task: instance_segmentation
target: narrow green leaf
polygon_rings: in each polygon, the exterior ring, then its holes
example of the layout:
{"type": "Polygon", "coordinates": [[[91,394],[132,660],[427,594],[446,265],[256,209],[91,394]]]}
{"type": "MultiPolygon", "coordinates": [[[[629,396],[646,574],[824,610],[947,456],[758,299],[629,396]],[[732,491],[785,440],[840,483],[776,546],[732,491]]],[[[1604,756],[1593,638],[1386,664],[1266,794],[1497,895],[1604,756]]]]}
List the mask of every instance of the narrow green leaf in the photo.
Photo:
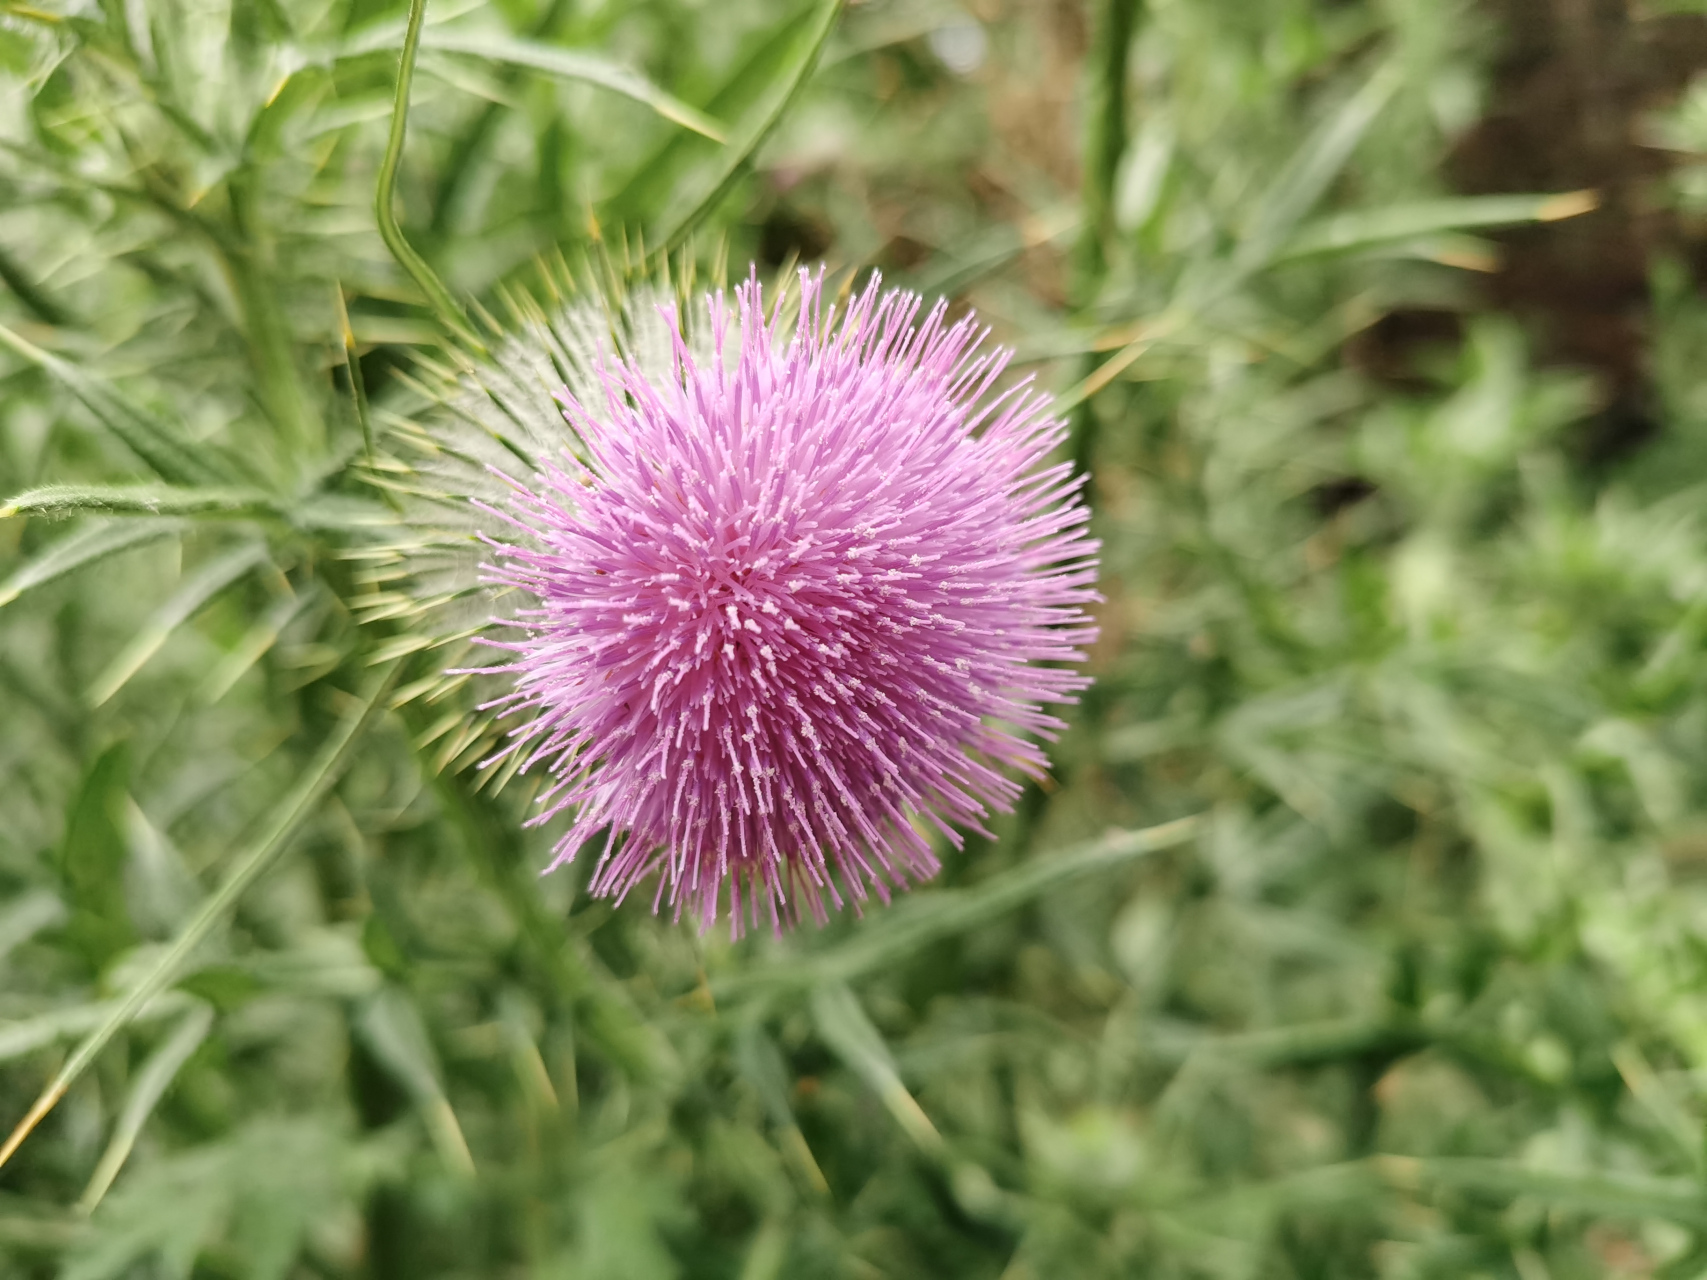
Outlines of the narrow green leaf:
{"type": "Polygon", "coordinates": [[[165,1041],[152,1054],[134,1079],[110,1140],[77,1206],[85,1214],[92,1212],[103,1198],[125,1163],[144,1125],[180,1070],[205,1039],[212,1025],[213,1015],[210,1006],[197,1003],[188,1013],[165,1041]]]}
{"type": "Polygon", "coordinates": [[[1237,251],[1236,262],[1245,269],[1269,261],[1306,214],[1315,206],[1344,167],[1370,127],[1403,82],[1403,69],[1396,61],[1383,62],[1366,82],[1309,136],[1288,161],[1272,184],[1251,205],[1257,212],[1237,251]]]}
{"type": "Polygon", "coordinates": [[[68,914],[67,907],[58,895],[46,889],[39,889],[19,895],[0,912],[0,962],[4,960],[14,949],[42,931],[63,922],[68,914]]]}
{"type": "Polygon", "coordinates": [[[816,1195],[828,1195],[828,1182],[801,1130],[789,1098],[791,1087],[786,1064],[780,1052],[757,1018],[750,1018],[742,1025],[734,1046],[734,1063],[742,1077],[760,1100],[781,1137],[785,1154],[793,1161],[806,1184],[816,1195]]]}
{"type": "Polygon", "coordinates": [[[765,1220],[754,1234],[743,1260],[738,1280],[776,1280],[783,1275],[789,1252],[790,1228],[786,1219],[772,1217],[765,1220]]]}
{"type": "Polygon", "coordinates": [[[1672,1145],[1676,1153],[1699,1178],[1707,1161],[1707,1154],[1702,1148],[1700,1124],[1674,1094],[1670,1086],[1654,1071],[1634,1041],[1626,1040],[1613,1047],[1610,1056],[1631,1094],[1653,1120],[1672,1145]]]}
{"type": "Polygon", "coordinates": [[[58,867],[72,916],[67,928],[68,939],[94,970],[99,971],[113,956],[133,943],[135,935],[125,903],[123,871],[128,852],[124,823],[130,776],[129,746],[122,741],[109,746],[91,762],[68,808],[65,834],[59,850],[58,867]]]}
{"type": "Polygon", "coordinates": [[[278,501],[259,489],[236,487],[197,487],[142,485],[106,486],[51,485],[21,493],[0,508],[0,518],[18,515],[37,515],[53,518],[84,514],[178,517],[183,516],[222,516],[235,517],[276,516],[280,514],[278,501]]]}
{"type": "Polygon", "coordinates": [[[422,1113],[435,1146],[450,1167],[464,1173],[473,1173],[473,1162],[460,1127],[444,1091],[439,1065],[418,1010],[405,994],[394,987],[386,987],[366,1002],[355,1025],[363,1043],[378,1061],[411,1096],[422,1113]]]}
{"type": "MultiPolygon", "coordinates": [[[[608,217],[615,223],[631,222],[666,206],[679,181],[679,174],[692,157],[711,154],[713,149],[701,135],[677,131],[670,134],[660,145],[639,160],[626,182],[607,202],[608,217]]],[[[706,104],[706,110],[716,119],[740,119],[763,97],[791,60],[790,56],[813,15],[810,10],[802,10],[793,20],[777,25],[749,56],[736,66],[706,104]]]]}
{"type": "Polygon", "coordinates": [[[1008,1195],[997,1186],[987,1170],[953,1152],[900,1077],[898,1066],[884,1039],[852,991],[842,983],[824,983],[813,992],[811,1007],[815,1026],[821,1039],[875,1094],[916,1147],[942,1169],[957,1203],[971,1218],[1014,1230],[1023,1222],[1008,1195]]]}
{"type": "Polygon", "coordinates": [[[9,253],[0,249],[0,283],[4,283],[24,306],[28,309],[43,323],[54,326],[63,326],[73,321],[68,312],[39,286],[33,282],[9,253]]]}
{"type": "MultiPolygon", "coordinates": [[[[87,1035],[111,1018],[122,1002],[112,999],[51,1010],[20,1019],[0,1022],[0,1062],[12,1061],[71,1037],[87,1035]]],[[[183,992],[163,992],[136,1010],[129,1020],[133,1022],[149,1021],[179,1013],[192,1001],[183,992]]]]}
{"type": "Polygon", "coordinates": [[[363,438],[365,459],[370,469],[374,463],[374,434],[364,378],[357,349],[357,339],[352,327],[342,283],[334,285],[333,296],[346,373],[350,383],[353,406],[363,438]]]}
{"type": "Polygon", "coordinates": [[[661,234],[659,256],[665,257],[679,249],[743,176],[754,155],[778,127],[808,81],[837,22],[845,0],[823,0],[808,31],[801,54],[768,103],[758,113],[755,119],[735,136],[705,193],[694,199],[684,213],[669,222],[661,234]]]}
{"type": "Polygon", "coordinates": [[[333,731],[291,789],[267,816],[255,841],[239,855],[223,882],[206,900],[171,943],[160,951],[149,969],[121,999],[108,1006],[97,1026],[85,1037],[0,1149],[0,1166],[4,1165],[28,1136],[100,1054],[107,1044],[167,987],[196,948],[250,886],[268,870],[343,771],[363,733],[381,707],[399,668],[394,664],[381,670],[333,731]]]}
{"type": "Polygon", "coordinates": [[[441,1071],[418,1012],[405,994],[395,987],[388,986],[364,1003],[355,1025],[363,1043],[400,1086],[418,1101],[443,1095],[441,1071]]]}
{"type": "Polygon", "coordinates": [[[88,408],[93,415],[163,479],[175,484],[215,484],[231,478],[208,447],[190,440],[141,407],[129,402],[100,380],[67,361],[36,346],[0,324],[0,345],[47,372],[88,408]]]}
{"type": "Polygon", "coordinates": [[[720,143],[726,140],[718,123],[627,68],[598,56],[518,38],[429,30],[422,35],[421,48],[435,52],[470,56],[486,61],[523,67],[564,79],[594,84],[646,105],[663,118],[720,143]]]}
{"type": "Polygon", "coordinates": [[[1556,221],[1586,213],[1598,206],[1593,192],[1578,191],[1557,194],[1477,196],[1425,201],[1339,214],[1305,225],[1277,256],[1277,262],[1311,255],[1353,252],[1390,242],[1475,228],[1556,221]]]}
{"type": "Polygon", "coordinates": [[[904,1085],[891,1052],[852,991],[844,983],[834,982],[815,988],[810,1002],[815,1027],[825,1044],[872,1089],[908,1136],[923,1150],[938,1155],[944,1147],[942,1136],[904,1085]]]}
{"type": "Polygon", "coordinates": [[[108,557],[181,532],[183,527],[179,522],[143,520],[94,524],[56,542],[13,572],[0,586],[0,608],[10,603],[26,592],[108,557]]]}
{"type": "Polygon", "coordinates": [[[156,825],[131,795],[124,802],[125,835],[128,855],[125,866],[126,908],[139,935],[151,938],[170,936],[194,910],[202,889],[167,832],[156,825]]]}
{"type": "MultiPolygon", "coordinates": [[[[513,63],[502,65],[482,96],[489,97],[484,106],[471,114],[456,133],[437,172],[427,233],[436,242],[442,242],[456,221],[473,170],[496,133],[499,122],[516,106],[511,93],[526,69],[513,63]]],[[[502,34],[515,34],[528,41],[551,40],[558,32],[573,0],[548,0],[535,11],[525,29],[502,34]]],[[[541,173],[540,193],[549,208],[561,209],[564,199],[562,189],[549,175],[556,172],[549,164],[541,173]]],[[[557,145],[548,138],[560,136],[567,126],[559,119],[545,125],[545,136],[541,136],[542,155],[556,155],[557,145]]]]}
{"type": "MultiPolygon", "coordinates": [[[[418,47],[429,52],[474,57],[488,62],[534,70],[561,79],[595,85],[647,106],[663,118],[719,143],[726,139],[718,122],[667,92],[630,67],[595,54],[508,35],[423,28],[418,47]]],[[[376,26],[343,45],[309,56],[317,62],[364,56],[396,46],[399,39],[407,39],[407,24],[388,23],[376,26]]]]}
{"type": "Polygon", "coordinates": [[[197,692],[197,700],[209,706],[220,700],[251,667],[272,648],[285,627],[297,616],[312,597],[312,591],[282,596],[253,625],[233,649],[212,668],[197,692]]]}
{"type": "Polygon", "coordinates": [[[1055,855],[1043,855],[971,889],[920,891],[907,897],[845,939],[818,952],[793,955],[712,981],[713,994],[720,1000],[769,991],[797,990],[828,982],[850,982],[863,975],[889,965],[939,939],[974,929],[1043,895],[1194,839],[1202,822],[1195,816],[1136,831],[1118,831],[1055,855]]]}
{"type": "Polygon", "coordinates": [[[1507,1160],[1465,1157],[1413,1158],[1386,1155],[1377,1159],[1377,1167],[1388,1182],[1408,1191],[1447,1187],[1505,1197],[1530,1196],[1548,1203],[1610,1217],[1668,1219],[1698,1230],[1707,1229],[1707,1198],[1700,1183],[1690,1178],[1663,1178],[1624,1173],[1573,1171],[1537,1168],[1507,1160]]]}
{"type": "Polygon", "coordinates": [[[526,1000],[518,991],[509,990],[501,997],[499,1022],[517,1081],[531,1109],[539,1114],[557,1115],[561,1110],[562,1104],[532,1028],[532,1020],[526,1000]]]}
{"type": "Polygon", "coordinates": [[[0,1213],[0,1245],[31,1251],[51,1252],[72,1249],[86,1237],[87,1225],[67,1215],[45,1213],[33,1205],[26,1214],[0,1213]]]}
{"type": "Polygon", "coordinates": [[[109,700],[158,650],[172,633],[217,593],[266,559],[266,548],[260,544],[251,542],[205,564],[183,581],[176,591],[163,603],[94,681],[89,692],[90,706],[98,707],[109,700]]]}

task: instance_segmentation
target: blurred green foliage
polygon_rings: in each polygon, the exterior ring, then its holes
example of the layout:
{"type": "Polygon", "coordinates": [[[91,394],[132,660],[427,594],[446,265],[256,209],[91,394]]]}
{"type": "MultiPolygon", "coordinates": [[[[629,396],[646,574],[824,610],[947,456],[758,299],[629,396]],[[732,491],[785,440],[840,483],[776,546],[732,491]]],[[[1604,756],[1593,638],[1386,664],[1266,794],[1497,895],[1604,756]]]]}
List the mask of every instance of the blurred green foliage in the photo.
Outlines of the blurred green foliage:
{"type": "MultiPolygon", "coordinates": [[[[1489,31],[1474,8],[1431,0],[858,2],[814,45],[835,6],[774,0],[512,0],[429,12],[398,193],[404,231],[456,294],[491,307],[557,254],[629,260],[696,220],[706,262],[828,258],[971,303],[1064,396],[1105,539],[1105,631],[1053,785],[888,912],[741,945],[580,896],[584,867],[539,879],[551,834],[524,830],[525,786],[494,795],[454,768],[460,707],[401,699],[431,660],[386,658],[387,628],[354,622],[366,587],[348,555],[385,510],[354,474],[367,449],[340,326],[346,308],[376,430],[407,410],[407,371],[444,333],[380,240],[373,211],[404,14],[380,0],[0,0],[0,493],[20,495],[0,543],[0,1125],[21,1117],[64,1065],[71,1087],[0,1176],[0,1274],[70,1280],[770,1277],[1688,1277],[1707,1273],[1707,788],[1707,529],[1707,313],[1678,269],[1656,271],[1650,341],[1664,433],[1616,468],[1586,466],[1571,433],[1596,406],[1587,381],[1531,368],[1523,332],[1479,308],[1471,274],[1496,257],[1477,229],[1580,212],[1579,196],[1453,198],[1436,175],[1447,146],[1478,117],[1489,31]],[[1378,320],[1412,308],[1463,321],[1394,371],[1357,354],[1378,320]]],[[[1678,152],[1702,152],[1699,92],[1653,127],[1678,152]]],[[[1683,164],[1668,193],[1698,203],[1699,173],[1683,164]]]]}

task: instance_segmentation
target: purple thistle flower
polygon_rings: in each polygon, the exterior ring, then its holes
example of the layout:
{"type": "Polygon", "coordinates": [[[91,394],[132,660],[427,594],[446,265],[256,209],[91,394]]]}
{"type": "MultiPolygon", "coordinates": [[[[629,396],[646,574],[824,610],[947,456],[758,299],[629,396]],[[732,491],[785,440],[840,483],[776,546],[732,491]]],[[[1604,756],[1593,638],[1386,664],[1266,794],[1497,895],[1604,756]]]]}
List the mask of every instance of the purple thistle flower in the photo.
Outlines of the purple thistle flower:
{"type": "Polygon", "coordinates": [[[1039,776],[1046,758],[1028,735],[1051,740],[1063,724],[1042,707],[1071,701],[1089,678],[1047,663],[1078,663],[1092,638],[1096,546],[1068,464],[1043,465],[1065,428],[1030,384],[992,393],[1008,359],[969,318],[950,325],[940,301],[918,325],[918,297],[869,285],[839,318],[804,271],[796,320],[766,319],[756,278],[737,289],[736,352],[725,350],[732,320],[722,295],[708,297],[711,351],[690,350],[672,313],[673,376],[662,386],[631,360],[602,370],[602,410],[558,393],[586,455],[540,466],[499,515],[526,535],[499,543],[488,580],[520,589],[534,602],[511,620],[524,634],[508,643],[513,691],[490,705],[523,716],[506,751],[551,772],[538,822],[569,808],[575,815],[551,866],[562,865],[603,828],[610,831],[590,888],[619,898],[657,871],[657,898],[713,922],[726,884],[733,933],[764,910],[776,927],[874,893],[880,898],[939,869],[926,828],[961,846],[960,827],[981,833],[990,809],[1009,810],[1021,789],[1005,769],[1039,776]]]}

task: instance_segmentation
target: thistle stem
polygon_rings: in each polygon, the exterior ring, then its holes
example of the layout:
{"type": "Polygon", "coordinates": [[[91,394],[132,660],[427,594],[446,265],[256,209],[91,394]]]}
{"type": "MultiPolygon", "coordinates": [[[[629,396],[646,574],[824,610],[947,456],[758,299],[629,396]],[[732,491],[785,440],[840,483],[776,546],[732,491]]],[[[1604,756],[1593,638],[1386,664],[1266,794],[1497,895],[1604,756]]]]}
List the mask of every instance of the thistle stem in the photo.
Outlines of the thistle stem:
{"type": "Polygon", "coordinates": [[[483,351],[483,345],[469,323],[465,310],[434,271],[408,241],[397,220],[394,207],[396,181],[405,141],[411,84],[425,14],[426,0],[411,0],[404,43],[400,58],[390,133],[377,184],[375,212],[379,232],[390,253],[422,290],[433,310],[458,338],[483,351]]]}

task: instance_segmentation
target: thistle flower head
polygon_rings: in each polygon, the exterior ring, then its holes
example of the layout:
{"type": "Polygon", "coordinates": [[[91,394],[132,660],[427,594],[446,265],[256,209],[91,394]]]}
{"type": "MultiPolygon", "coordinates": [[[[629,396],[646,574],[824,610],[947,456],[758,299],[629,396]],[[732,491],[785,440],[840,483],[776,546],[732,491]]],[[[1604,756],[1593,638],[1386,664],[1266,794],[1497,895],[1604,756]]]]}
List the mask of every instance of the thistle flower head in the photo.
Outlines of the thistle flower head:
{"type": "Polygon", "coordinates": [[[969,319],[950,324],[941,303],[921,318],[918,298],[870,285],[839,314],[805,272],[791,320],[765,314],[757,281],[709,299],[702,341],[690,346],[672,312],[662,316],[673,344],[668,361],[608,358],[594,382],[558,393],[577,446],[496,471],[510,490],[503,502],[477,499],[489,548],[487,581],[520,593],[497,672],[512,683],[492,707],[511,719],[508,763],[549,772],[540,819],[571,813],[553,866],[605,831],[592,891],[620,897],[656,873],[656,897],[711,923],[726,905],[734,931],[765,916],[776,926],[934,874],[933,829],[955,845],[1020,793],[1012,772],[1040,774],[1045,760],[1036,742],[1062,727],[1046,706],[1070,701],[1087,679],[1067,668],[1091,638],[1095,548],[1069,467],[1044,461],[1064,433],[1045,396],[1026,385],[995,391],[1006,358],[969,319]]]}

